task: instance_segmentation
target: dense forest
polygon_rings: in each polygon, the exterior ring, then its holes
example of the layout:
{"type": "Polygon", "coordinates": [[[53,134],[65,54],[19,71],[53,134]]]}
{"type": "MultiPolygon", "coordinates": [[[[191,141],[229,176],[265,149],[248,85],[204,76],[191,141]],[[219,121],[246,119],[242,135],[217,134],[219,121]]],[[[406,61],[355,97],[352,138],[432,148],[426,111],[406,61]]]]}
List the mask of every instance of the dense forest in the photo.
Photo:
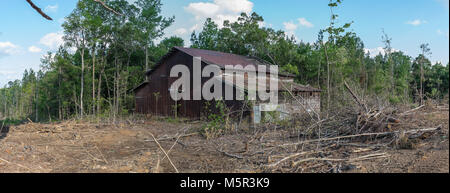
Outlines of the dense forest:
{"type": "MultiPolygon", "coordinates": [[[[65,45],[60,47],[57,52],[45,54],[41,62],[41,69],[37,72],[31,69],[24,72],[22,80],[11,81],[0,90],[0,118],[21,119],[30,119],[34,121],[48,121],[88,117],[113,118],[132,114],[134,107],[134,96],[133,89],[145,80],[144,73],[174,46],[185,46],[183,39],[176,37],[165,38],[161,41],[157,41],[164,37],[166,28],[174,22],[174,17],[166,18],[161,15],[161,0],[139,0],[132,4],[124,0],[113,0],[107,1],[108,6],[115,10],[120,10],[120,15],[105,9],[93,0],[80,0],[76,7],[63,24],[65,45]]],[[[449,66],[441,63],[432,64],[429,58],[431,54],[428,44],[417,45],[417,49],[422,53],[418,56],[409,56],[390,47],[393,40],[381,30],[379,39],[384,45],[385,53],[372,57],[365,50],[364,44],[357,34],[351,31],[352,23],[338,23],[336,14],[333,9],[341,4],[341,0],[331,0],[328,5],[330,9],[330,26],[319,31],[315,43],[298,42],[294,37],[287,36],[285,32],[260,25],[264,18],[256,13],[250,15],[243,13],[237,22],[225,21],[222,28],[209,18],[205,23],[201,32],[192,32],[190,47],[212,50],[257,57],[279,66],[281,70],[295,75],[298,83],[312,86],[322,89],[322,107],[325,113],[334,104],[339,103],[339,97],[344,91],[344,81],[359,89],[361,95],[369,95],[384,99],[392,104],[424,103],[426,99],[437,99],[448,98],[449,88],[449,66]]]]}

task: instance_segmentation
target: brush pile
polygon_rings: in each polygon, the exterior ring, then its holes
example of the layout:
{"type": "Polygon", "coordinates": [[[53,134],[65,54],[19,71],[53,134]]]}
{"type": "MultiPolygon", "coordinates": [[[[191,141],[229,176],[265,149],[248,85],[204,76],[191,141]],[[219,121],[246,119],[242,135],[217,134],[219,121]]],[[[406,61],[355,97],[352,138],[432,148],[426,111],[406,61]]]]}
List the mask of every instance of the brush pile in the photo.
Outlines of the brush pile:
{"type": "Polygon", "coordinates": [[[241,157],[263,165],[263,172],[338,172],[352,171],[357,168],[361,169],[359,163],[373,160],[389,162],[391,156],[389,151],[397,149],[415,149],[421,142],[439,134],[447,137],[449,132],[441,130],[446,123],[430,123],[423,120],[417,120],[416,112],[424,115],[424,111],[434,111],[449,108],[444,106],[435,107],[430,104],[407,110],[403,108],[391,106],[387,103],[375,102],[370,103],[360,99],[347,84],[345,84],[353,103],[334,112],[332,116],[323,119],[311,120],[307,123],[297,127],[293,131],[285,133],[281,131],[270,131],[273,127],[269,126],[265,132],[257,134],[248,142],[255,144],[245,154],[249,156],[235,155],[233,157],[241,157]]]}

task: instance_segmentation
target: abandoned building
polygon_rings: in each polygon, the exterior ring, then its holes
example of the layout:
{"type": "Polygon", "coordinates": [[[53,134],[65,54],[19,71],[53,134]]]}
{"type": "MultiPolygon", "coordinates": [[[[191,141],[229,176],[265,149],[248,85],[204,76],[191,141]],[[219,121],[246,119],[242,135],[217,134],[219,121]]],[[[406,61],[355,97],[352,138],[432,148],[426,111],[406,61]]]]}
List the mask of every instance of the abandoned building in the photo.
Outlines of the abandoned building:
{"type": "MultiPolygon", "coordinates": [[[[172,100],[170,93],[170,87],[177,78],[171,78],[169,75],[172,67],[179,64],[186,65],[190,72],[193,72],[193,63],[194,57],[201,57],[201,69],[208,65],[217,65],[223,72],[222,76],[218,77],[223,81],[223,88],[230,86],[234,87],[236,93],[236,89],[247,89],[235,86],[235,82],[227,82],[221,77],[225,76],[225,65],[240,65],[244,67],[248,65],[270,65],[269,63],[255,58],[220,52],[190,48],[174,47],[150,70],[146,74],[147,78],[146,81],[134,89],[135,95],[135,112],[141,114],[149,114],[165,116],[177,116],[195,119],[200,119],[207,112],[208,105],[213,106],[207,100],[184,100],[176,101],[172,100]]],[[[276,108],[280,118],[284,118],[293,114],[304,113],[307,111],[312,111],[316,112],[320,111],[320,96],[321,90],[315,88],[294,83],[294,77],[291,75],[278,73],[277,77],[278,81],[278,104],[276,108]]],[[[245,114],[251,116],[252,120],[256,123],[260,122],[266,108],[264,102],[256,101],[250,107],[245,114]]],[[[244,101],[236,100],[226,100],[224,102],[229,109],[236,111],[243,109],[244,101]]],[[[202,85],[211,78],[201,78],[202,85]]],[[[193,84],[193,74],[190,75],[191,85],[193,84]]],[[[247,82],[247,72],[242,78],[247,82]]],[[[267,71],[268,77],[272,75],[267,71]]],[[[193,93],[193,87],[191,86],[191,93],[193,93]]],[[[235,77],[235,80],[240,77],[235,77]]]]}

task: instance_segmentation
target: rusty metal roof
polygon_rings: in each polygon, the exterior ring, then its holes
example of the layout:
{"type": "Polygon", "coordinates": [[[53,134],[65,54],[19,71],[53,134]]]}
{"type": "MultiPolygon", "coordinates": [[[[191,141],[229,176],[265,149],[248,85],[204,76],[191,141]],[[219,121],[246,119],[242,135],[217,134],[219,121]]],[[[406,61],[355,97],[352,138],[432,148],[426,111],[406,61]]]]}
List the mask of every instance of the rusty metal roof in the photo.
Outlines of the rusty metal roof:
{"type": "Polygon", "coordinates": [[[267,79],[257,79],[254,85],[249,85],[248,82],[249,82],[248,77],[236,75],[231,75],[224,74],[213,77],[215,80],[222,81],[227,85],[231,85],[237,88],[237,89],[250,90],[256,91],[259,90],[274,90],[275,88],[270,87],[270,83],[268,82],[276,81],[278,84],[276,90],[283,91],[288,91],[309,92],[321,92],[321,90],[316,88],[314,88],[308,85],[307,86],[295,83],[293,79],[287,80],[283,80],[278,78],[270,77],[267,79]],[[242,82],[245,84],[243,85],[239,85],[235,84],[238,82],[242,82]],[[230,78],[224,78],[227,76],[233,76],[230,78]],[[263,87],[265,86],[266,88],[263,87]]]}
{"type": "MultiPolygon", "coordinates": [[[[193,57],[201,57],[202,61],[208,64],[212,64],[217,65],[222,68],[225,68],[226,65],[231,65],[233,66],[238,65],[242,65],[245,69],[245,67],[250,65],[254,66],[261,65],[271,65],[271,64],[259,58],[243,56],[234,54],[215,51],[192,48],[178,47],[174,47],[169,51],[170,52],[161,58],[161,59],[152,70],[150,70],[145,74],[150,75],[158,66],[162,65],[164,61],[178,51],[185,53],[193,57]]],[[[279,85],[279,90],[285,90],[287,85],[288,86],[288,90],[304,92],[321,92],[321,90],[310,86],[306,86],[298,84],[291,82],[293,83],[284,83],[279,85]]],[[[294,77],[294,75],[282,73],[279,72],[277,75],[287,77],[294,77]]]]}
{"type": "Polygon", "coordinates": [[[233,65],[231,66],[242,65],[244,68],[249,65],[253,66],[260,65],[270,65],[269,63],[255,58],[238,55],[234,54],[215,51],[191,48],[175,47],[177,49],[185,53],[194,57],[201,57],[204,62],[217,65],[223,68],[227,65],[233,65]]]}
{"type": "MultiPolygon", "coordinates": [[[[180,51],[189,55],[193,57],[201,57],[202,61],[208,64],[218,65],[219,67],[223,68],[227,65],[231,65],[233,66],[240,65],[244,68],[248,66],[267,65],[265,66],[271,65],[270,63],[261,59],[254,57],[243,56],[234,54],[215,51],[192,48],[178,47],[174,47],[169,51],[170,52],[161,58],[161,59],[152,70],[150,70],[146,73],[147,75],[153,72],[154,69],[155,69],[163,63],[165,59],[169,58],[171,55],[177,51],[180,51]]],[[[280,72],[278,74],[285,77],[295,77],[294,75],[280,72]]]]}
{"type": "Polygon", "coordinates": [[[320,89],[315,88],[308,85],[303,85],[292,82],[290,83],[282,83],[280,82],[279,86],[280,90],[287,90],[303,92],[322,92],[322,90],[320,89]]]}
{"type": "Polygon", "coordinates": [[[136,87],[130,90],[130,91],[134,91],[135,92],[140,89],[144,86],[150,83],[147,81],[145,81],[136,87]]]}

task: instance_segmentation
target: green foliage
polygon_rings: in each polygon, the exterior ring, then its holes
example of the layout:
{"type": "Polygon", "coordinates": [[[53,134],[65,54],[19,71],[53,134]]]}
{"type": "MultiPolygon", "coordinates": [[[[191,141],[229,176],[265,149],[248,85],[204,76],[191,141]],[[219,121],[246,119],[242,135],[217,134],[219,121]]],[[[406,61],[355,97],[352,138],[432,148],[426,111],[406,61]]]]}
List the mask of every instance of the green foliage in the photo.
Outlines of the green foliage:
{"type": "Polygon", "coordinates": [[[26,121],[24,120],[10,119],[6,119],[4,120],[0,120],[0,129],[3,125],[3,127],[14,125],[19,125],[24,123],[26,121]]]}
{"type": "Polygon", "coordinates": [[[224,133],[228,128],[228,123],[229,119],[228,114],[228,110],[224,101],[222,100],[215,101],[209,102],[210,101],[205,102],[204,108],[204,112],[206,115],[206,119],[201,131],[207,138],[213,138],[218,136],[224,133]]]}
{"type": "Polygon", "coordinates": [[[131,114],[134,108],[134,96],[131,90],[144,81],[145,63],[146,59],[144,50],[149,49],[151,63],[155,63],[159,58],[167,53],[172,46],[184,46],[183,39],[176,37],[166,38],[156,45],[155,41],[163,36],[165,29],[173,23],[174,17],[166,18],[161,16],[161,0],[139,0],[132,4],[123,0],[113,0],[105,1],[112,9],[121,10],[122,16],[118,16],[103,8],[101,4],[91,0],[80,0],[71,14],[67,16],[63,25],[65,45],[56,52],[47,54],[41,62],[41,72],[25,71],[23,79],[12,82],[0,91],[0,106],[0,116],[20,119],[29,118],[35,121],[46,121],[79,117],[81,106],[85,109],[83,114],[101,117],[112,117],[131,114]]]}
{"type": "MultiPolygon", "coordinates": [[[[192,47],[197,48],[215,50],[260,58],[280,66],[280,71],[295,75],[297,82],[312,85],[323,89],[325,94],[329,93],[332,100],[346,91],[343,87],[343,80],[358,83],[360,88],[364,89],[364,94],[372,94],[384,97],[393,103],[408,103],[413,101],[420,76],[417,72],[418,62],[412,63],[412,58],[399,51],[393,50],[391,46],[393,40],[383,30],[381,40],[385,45],[386,52],[373,58],[366,52],[363,41],[353,32],[346,32],[354,22],[345,23],[341,25],[337,22],[338,15],[332,11],[344,2],[340,0],[331,0],[328,5],[331,9],[330,26],[320,31],[318,35],[318,41],[312,44],[300,42],[296,42],[295,38],[286,36],[284,32],[257,25],[265,20],[256,13],[250,15],[244,14],[235,22],[224,21],[223,28],[218,28],[219,25],[208,19],[205,23],[202,31],[197,34],[193,33],[191,37],[192,47]],[[330,78],[330,85],[327,85],[327,78],[328,74],[330,78]],[[330,62],[329,70],[326,62],[330,62]]],[[[429,62],[425,65],[425,93],[430,97],[442,97],[448,93],[448,75],[444,73],[447,67],[436,65],[432,66],[429,62]],[[431,88],[435,88],[439,91],[433,92],[431,88]]],[[[429,52],[426,45],[422,45],[421,50],[429,52]]]]}

